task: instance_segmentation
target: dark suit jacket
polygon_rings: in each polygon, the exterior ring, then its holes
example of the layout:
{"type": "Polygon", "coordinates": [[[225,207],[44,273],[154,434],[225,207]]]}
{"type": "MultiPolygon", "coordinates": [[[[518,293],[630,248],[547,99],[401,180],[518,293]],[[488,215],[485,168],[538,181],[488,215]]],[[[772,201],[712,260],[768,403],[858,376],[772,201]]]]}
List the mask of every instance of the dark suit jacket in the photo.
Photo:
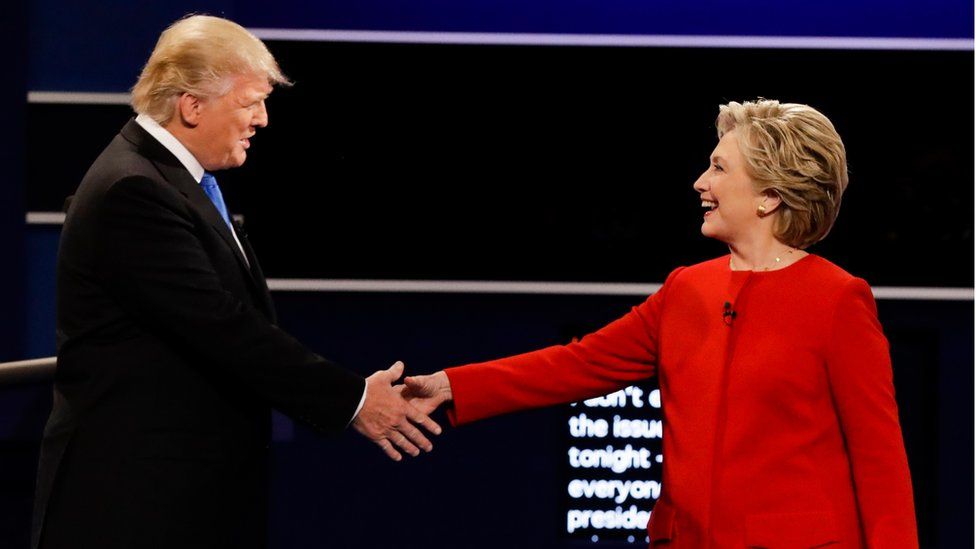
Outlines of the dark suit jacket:
{"type": "Polygon", "coordinates": [[[62,233],[58,264],[58,356],[54,406],[44,434],[39,466],[32,545],[47,548],[260,548],[266,544],[267,466],[271,406],[324,431],[340,431],[346,426],[361,398],[365,380],[314,354],[275,325],[275,315],[266,283],[246,236],[239,234],[250,268],[217,210],[181,163],[133,120],[128,123],[89,169],[73,200],[62,233]]]}

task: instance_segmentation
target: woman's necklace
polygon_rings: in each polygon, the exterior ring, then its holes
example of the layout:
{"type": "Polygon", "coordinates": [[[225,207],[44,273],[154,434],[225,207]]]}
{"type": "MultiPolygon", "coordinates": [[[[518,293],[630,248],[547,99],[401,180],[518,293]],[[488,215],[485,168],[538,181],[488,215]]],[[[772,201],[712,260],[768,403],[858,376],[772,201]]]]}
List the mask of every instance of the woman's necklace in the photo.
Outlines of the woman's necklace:
{"type": "MultiPolygon", "coordinates": [[[[753,271],[770,271],[772,268],[777,267],[777,269],[784,259],[788,259],[796,250],[793,248],[788,248],[786,252],[775,257],[773,262],[770,263],[764,267],[753,269],[753,271]]],[[[735,266],[733,258],[730,255],[730,266],[731,270],[737,270],[735,266]]]]}

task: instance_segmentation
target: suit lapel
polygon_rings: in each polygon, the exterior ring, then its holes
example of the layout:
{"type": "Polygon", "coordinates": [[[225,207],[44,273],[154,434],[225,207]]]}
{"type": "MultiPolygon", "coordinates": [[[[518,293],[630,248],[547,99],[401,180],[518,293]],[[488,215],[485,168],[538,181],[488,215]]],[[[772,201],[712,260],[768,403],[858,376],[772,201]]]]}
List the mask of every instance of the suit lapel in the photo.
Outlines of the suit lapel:
{"type": "Polygon", "coordinates": [[[259,293],[263,304],[273,324],[277,322],[276,313],[267,283],[259,262],[248,238],[247,233],[242,224],[233,219],[232,222],[250,265],[250,271],[259,293]]]}
{"type": "Polygon", "coordinates": [[[177,158],[132,119],[122,129],[123,136],[138,147],[141,152],[154,163],[164,178],[186,197],[192,206],[218,233],[237,259],[238,263],[256,289],[260,288],[242,252],[230,230],[218,211],[201,187],[177,158]]]}

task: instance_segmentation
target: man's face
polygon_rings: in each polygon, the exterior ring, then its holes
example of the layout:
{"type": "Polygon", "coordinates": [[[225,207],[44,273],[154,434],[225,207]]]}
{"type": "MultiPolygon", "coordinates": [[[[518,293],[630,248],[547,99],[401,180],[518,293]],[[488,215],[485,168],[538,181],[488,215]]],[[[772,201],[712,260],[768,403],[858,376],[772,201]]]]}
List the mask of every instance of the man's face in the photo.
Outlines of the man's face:
{"type": "Polygon", "coordinates": [[[245,162],[250,143],[249,139],[255,134],[257,128],[267,126],[269,118],[264,101],[273,90],[266,77],[252,74],[232,77],[232,86],[229,92],[219,97],[205,100],[201,102],[198,124],[193,130],[196,147],[192,152],[207,171],[213,171],[241,166],[245,162]]]}

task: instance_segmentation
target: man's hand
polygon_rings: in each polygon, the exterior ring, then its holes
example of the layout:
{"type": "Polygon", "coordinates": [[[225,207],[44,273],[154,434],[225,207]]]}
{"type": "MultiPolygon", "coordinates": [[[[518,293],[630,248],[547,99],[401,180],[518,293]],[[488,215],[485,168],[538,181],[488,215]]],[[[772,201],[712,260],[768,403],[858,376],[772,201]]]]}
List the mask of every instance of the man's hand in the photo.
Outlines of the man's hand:
{"type": "Polygon", "coordinates": [[[445,402],[453,399],[449,378],[443,370],[430,375],[412,376],[405,378],[404,382],[406,387],[403,391],[403,396],[423,414],[430,414],[445,402]]]}
{"type": "Polygon", "coordinates": [[[414,424],[421,425],[432,434],[441,434],[440,426],[403,397],[400,389],[396,389],[391,385],[403,375],[404,363],[397,361],[388,370],[378,371],[367,378],[366,401],[353,422],[353,427],[364,436],[379,445],[390,458],[398,462],[403,458],[397,448],[414,456],[419,455],[421,447],[428,452],[432,450],[432,444],[414,424]]]}

